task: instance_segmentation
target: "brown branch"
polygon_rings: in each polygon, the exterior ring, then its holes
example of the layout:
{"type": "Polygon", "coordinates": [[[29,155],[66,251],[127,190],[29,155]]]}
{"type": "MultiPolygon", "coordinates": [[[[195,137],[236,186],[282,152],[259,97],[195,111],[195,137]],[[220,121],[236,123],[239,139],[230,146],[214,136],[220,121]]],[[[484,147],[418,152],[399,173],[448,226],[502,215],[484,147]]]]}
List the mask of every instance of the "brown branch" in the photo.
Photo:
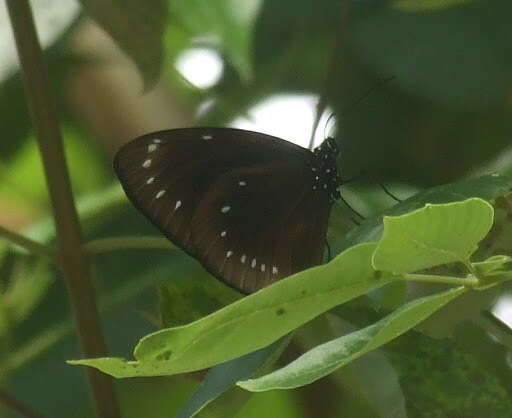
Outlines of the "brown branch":
{"type": "MultiPolygon", "coordinates": [[[[99,357],[107,354],[96,305],[94,291],[90,275],[90,266],[88,258],[82,247],[82,236],[71,189],[69,175],[65,158],[55,101],[50,90],[42,53],[28,0],[6,0],[8,10],[16,42],[28,106],[37,136],[55,221],[60,264],[70,297],[82,349],[86,357],[99,357]]],[[[117,418],[121,416],[113,384],[110,378],[89,367],[87,372],[95,403],[97,415],[103,418],[117,418]]]]}

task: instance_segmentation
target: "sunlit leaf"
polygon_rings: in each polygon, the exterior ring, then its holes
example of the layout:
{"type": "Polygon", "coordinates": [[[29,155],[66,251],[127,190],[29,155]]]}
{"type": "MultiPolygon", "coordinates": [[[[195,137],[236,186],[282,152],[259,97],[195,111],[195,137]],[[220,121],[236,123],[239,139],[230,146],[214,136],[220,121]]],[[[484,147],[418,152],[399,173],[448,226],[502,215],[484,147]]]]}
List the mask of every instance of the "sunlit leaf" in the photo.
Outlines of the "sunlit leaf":
{"type": "MultiPolygon", "coordinates": [[[[384,211],[385,215],[395,216],[410,212],[423,206],[428,203],[445,203],[461,201],[473,197],[478,197],[485,200],[491,200],[507,193],[512,187],[512,180],[508,177],[497,175],[486,175],[476,178],[468,179],[431,188],[415,195],[384,211]]],[[[366,219],[357,227],[353,229],[348,233],[340,236],[338,240],[330,243],[332,252],[337,253],[358,243],[372,241],[374,242],[379,240],[382,234],[383,227],[382,222],[382,216],[377,216],[366,219]]]]}
{"type": "Polygon", "coordinates": [[[337,257],[330,263],[307,270],[280,281],[191,324],[175,328],[165,329],[145,337],[139,342],[134,351],[136,362],[118,358],[87,359],[69,362],[73,364],[90,365],[116,377],[165,375],[200,369],[234,358],[266,346],[287,333],[331,308],[388,283],[386,276],[377,277],[370,264],[370,260],[376,244],[367,243],[352,248],[337,257]]]}
{"type": "Polygon", "coordinates": [[[396,273],[404,273],[417,271],[426,268],[457,261],[468,264],[470,255],[477,249],[477,245],[490,230],[493,220],[493,209],[491,205],[482,199],[475,198],[460,202],[434,205],[428,204],[423,208],[404,215],[393,217],[384,217],[384,231],[373,258],[374,267],[379,270],[390,271],[396,273]]]}

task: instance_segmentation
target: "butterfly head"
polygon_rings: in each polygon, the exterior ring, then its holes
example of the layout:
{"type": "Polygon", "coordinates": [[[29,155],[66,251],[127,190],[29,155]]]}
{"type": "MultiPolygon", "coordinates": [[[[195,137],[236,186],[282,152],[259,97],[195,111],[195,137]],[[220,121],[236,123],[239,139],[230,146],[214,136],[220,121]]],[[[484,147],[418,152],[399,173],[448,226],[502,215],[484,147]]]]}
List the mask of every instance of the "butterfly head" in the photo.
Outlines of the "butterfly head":
{"type": "Polygon", "coordinates": [[[337,186],[341,183],[337,168],[336,159],[339,153],[339,149],[336,142],[333,138],[327,138],[323,143],[313,150],[313,156],[311,164],[311,171],[313,178],[313,190],[322,190],[327,194],[330,203],[333,203],[341,197],[337,186]]]}

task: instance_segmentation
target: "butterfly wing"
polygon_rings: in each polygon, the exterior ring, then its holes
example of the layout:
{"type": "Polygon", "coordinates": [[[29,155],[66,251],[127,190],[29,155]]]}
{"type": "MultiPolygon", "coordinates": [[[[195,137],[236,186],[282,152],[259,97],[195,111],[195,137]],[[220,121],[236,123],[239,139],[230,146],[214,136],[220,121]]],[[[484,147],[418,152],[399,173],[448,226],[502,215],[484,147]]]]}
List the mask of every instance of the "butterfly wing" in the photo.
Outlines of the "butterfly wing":
{"type": "Polygon", "coordinates": [[[171,241],[200,261],[208,271],[231,286],[245,293],[250,293],[291,274],[321,262],[330,204],[326,194],[313,189],[314,183],[310,164],[313,153],[294,144],[264,134],[227,128],[188,128],[153,133],[139,138],[124,146],[116,155],[114,167],[128,197],[171,241]]]}

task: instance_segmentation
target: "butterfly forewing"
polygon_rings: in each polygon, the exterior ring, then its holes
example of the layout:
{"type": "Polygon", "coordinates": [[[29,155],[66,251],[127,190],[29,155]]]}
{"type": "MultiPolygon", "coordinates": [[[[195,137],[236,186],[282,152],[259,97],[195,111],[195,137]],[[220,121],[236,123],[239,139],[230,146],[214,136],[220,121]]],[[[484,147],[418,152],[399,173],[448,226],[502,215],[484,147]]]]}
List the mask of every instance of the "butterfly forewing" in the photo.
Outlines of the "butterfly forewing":
{"type": "Polygon", "coordinates": [[[327,194],[314,188],[314,177],[311,171],[312,153],[294,144],[259,133],[225,128],[189,128],[157,132],[143,136],[124,146],[116,156],[114,166],[128,197],[168,238],[202,263],[208,271],[231,286],[245,293],[250,293],[293,273],[321,262],[330,204],[327,194]]]}

